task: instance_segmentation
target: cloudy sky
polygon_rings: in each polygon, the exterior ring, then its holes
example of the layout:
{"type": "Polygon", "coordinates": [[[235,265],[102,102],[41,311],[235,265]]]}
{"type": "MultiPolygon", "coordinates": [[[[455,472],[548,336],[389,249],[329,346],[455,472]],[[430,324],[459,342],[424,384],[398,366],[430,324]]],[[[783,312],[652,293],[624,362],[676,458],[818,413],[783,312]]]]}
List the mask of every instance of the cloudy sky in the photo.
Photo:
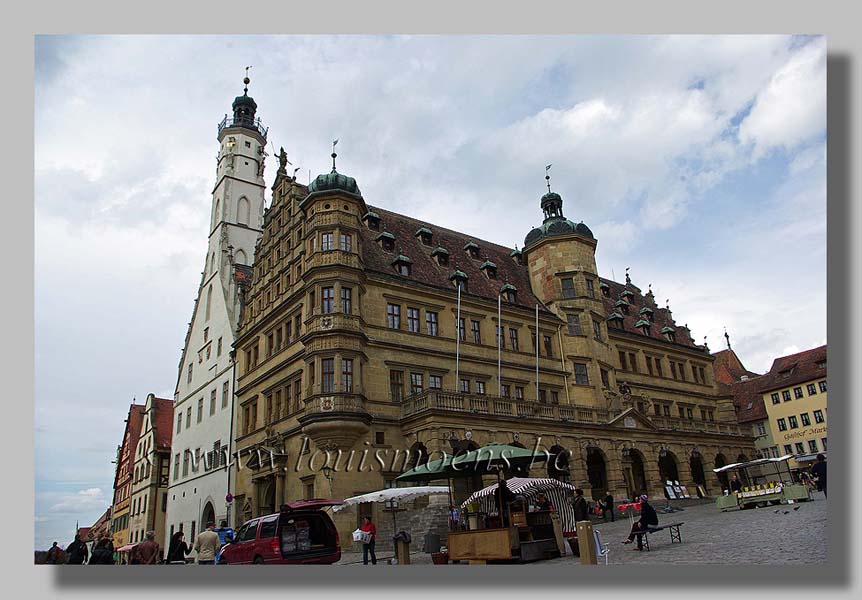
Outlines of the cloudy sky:
{"type": "MultiPolygon", "coordinates": [[[[552,163],[553,188],[563,196],[566,217],[587,223],[599,240],[597,258],[601,275],[622,279],[626,266],[640,288],[651,284],[661,304],[668,297],[678,323],[687,323],[698,343],[706,336],[713,351],[724,347],[723,327],[749,370],[767,371],[774,357],[826,343],[826,42],[818,37],[755,36],[693,37],[490,36],[486,37],[38,36],[35,79],[36,547],[71,541],[76,519],[89,526],[110,503],[114,456],[131,399],[142,403],[149,392],[172,398],[181,348],[203,266],[217,148],[216,126],[241,90],[244,67],[252,64],[250,89],[275,149],[282,145],[305,178],[328,170],[331,139],[339,138],[339,170],[356,178],[367,202],[506,245],[522,245],[525,234],[542,220],[538,200],[544,190],[544,165],[552,163]]],[[[276,162],[269,158],[266,176],[271,185],[276,162]]]]}

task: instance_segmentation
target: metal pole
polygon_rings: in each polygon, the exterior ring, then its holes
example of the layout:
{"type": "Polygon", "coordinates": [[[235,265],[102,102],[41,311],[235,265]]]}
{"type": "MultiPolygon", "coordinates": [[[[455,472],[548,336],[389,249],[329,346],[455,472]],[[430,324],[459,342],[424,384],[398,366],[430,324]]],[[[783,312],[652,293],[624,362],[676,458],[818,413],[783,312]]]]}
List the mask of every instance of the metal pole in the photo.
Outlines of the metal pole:
{"type": "Polygon", "coordinates": [[[501,297],[498,292],[498,320],[497,324],[498,330],[498,359],[497,363],[498,371],[498,397],[502,397],[501,382],[501,349],[503,341],[503,331],[501,319],[501,297]]]}
{"type": "Polygon", "coordinates": [[[455,388],[456,392],[460,392],[459,366],[460,354],[460,336],[461,332],[460,323],[461,299],[461,282],[457,281],[457,303],[456,326],[456,377],[455,388]]]}
{"type": "Polygon", "coordinates": [[[536,374],[536,401],[538,402],[540,397],[539,390],[539,345],[540,341],[539,336],[539,306],[537,302],[535,309],[535,339],[536,361],[535,366],[536,374]]]}

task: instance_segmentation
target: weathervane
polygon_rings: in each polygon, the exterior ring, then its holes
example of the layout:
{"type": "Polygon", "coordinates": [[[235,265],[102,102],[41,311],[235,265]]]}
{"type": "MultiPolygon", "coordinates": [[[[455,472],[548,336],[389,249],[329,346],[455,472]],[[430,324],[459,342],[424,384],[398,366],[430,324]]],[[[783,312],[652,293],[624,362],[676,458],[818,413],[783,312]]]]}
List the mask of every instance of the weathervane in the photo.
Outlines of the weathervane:
{"type": "Polygon", "coordinates": [[[244,90],[244,95],[247,95],[248,89],[248,84],[250,83],[250,79],[248,75],[248,73],[249,69],[253,67],[251,66],[246,66],[245,69],[245,76],[243,80],[243,82],[245,86],[243,92],[244,90]]]}
{"type": "Polygon", "coordinates": [[[332,152],[331,157],[333,162],[332,171],[332,172],[336,172],[336,165],[335,160],[337,156],[336,152],[335,151],[335,147],[338,143],[338,139],[335,139],[332,143],[332,152]]]}
{"type": "Polygon", "coordinates": [[[551,193],[550,180],[549,171],[552,166],[552,164],[548,164],[546,167],[546,177],[545,175],[546,182],[548,189],[548,193],[551,193]]]}

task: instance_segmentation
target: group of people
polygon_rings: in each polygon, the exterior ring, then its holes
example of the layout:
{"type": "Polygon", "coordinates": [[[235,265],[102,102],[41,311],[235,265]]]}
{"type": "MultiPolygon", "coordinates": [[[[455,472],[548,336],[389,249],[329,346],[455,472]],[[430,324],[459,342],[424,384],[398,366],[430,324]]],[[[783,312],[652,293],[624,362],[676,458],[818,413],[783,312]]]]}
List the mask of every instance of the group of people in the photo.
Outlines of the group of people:
{"type": "MultiPolygon", "coordinates": [[[[110,537],[101,537],[95,544],[91,554],[86,543],[76,534],[72,543],[66,548],[65,555],[67,559],[65,564],[80,565],[114,564],[114,547],[110,537]]],[[[48,551],[46,557],[46,564],[59,564],[62,560],[64,554],[56,541],[48,551]]]]}

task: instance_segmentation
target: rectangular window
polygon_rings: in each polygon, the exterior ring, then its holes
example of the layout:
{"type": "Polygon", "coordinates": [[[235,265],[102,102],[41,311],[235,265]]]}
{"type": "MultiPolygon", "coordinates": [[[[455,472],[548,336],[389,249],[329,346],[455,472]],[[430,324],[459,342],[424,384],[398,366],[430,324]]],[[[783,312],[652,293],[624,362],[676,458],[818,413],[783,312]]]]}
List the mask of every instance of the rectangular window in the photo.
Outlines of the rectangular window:
{"type": "Polygon", "coordinates": [[[390,396],[392,401],[399,402],[403,400],[403,372],[398,370],[392,370],[390,373],[390,396]]]}
{"type": "Polygon", "coordinates": [[[294,330],[295,339],[300,337],[301,335],[301,314],[295,316],[294,323],[294,330]]]}
{"type": "Polygon", "coordinates": [[[686,415],[688,419],[693,419],[693,410],[691,407],[687,407],[686,410],[686,415]]]}
{"type": "Polygon", "coordinates": [[[788,421],[790,429],[794,429],[798,428],[798,421],[796,417],[797,416],[788,416],[788,421]]]}
{"type": "Polygon", "coordinates": [[[813,384],[808,384],[807,387],[807,391],[809,396],[818,394],[817,393],[816,386],[813,384]]]}
{"type": "Polygon", "coordinates": [[[334,393],[334,358],[325,358],[321,360],[321,393],[334,393]]]}
{"type": "Polygon", "coordinates": [[[779,431],[786,431],[787,427],[786,422],[784,418],[781,418],[777,419],[777,424],[779,431]]]}
{"type": "Polygon", "coordinates": [[[407,307],[407,319],[408,331],[414,333],[419,333],[419,326],[420,312],[418,308],[407,307]]]}
{"type": "Polygon", "coordinates": [[[387,319],[388,327],[394,329],[400,329],[400,305],[393,304],[389,303],[391,304],[387,304],[387,319]]]}
{"type": "Polygon", "coordinates": [[[582,335],[582,332],[580,320],[580,315],[576,314],[567,314],[568,332],[571,335],[582,335]]]}
{"type": "Polygon", "coordinates": [[[657,404],[654,404],[654,414],[657,416],[661,416],[661,405],[657,404]]]}
{"type": "Polygon", "coordinates": [[[627,362],[626,353],[622,351],[618,351],[620,352],[618,353],[620,362],[621,370],[626,371],[628,370],[627,362]]]}
{"type": "Polygon", "coordinates": [[[827,438],[823,437],[825,438],[821,438],[821,445],[824,452],[828,451],[827,450],[827,438]]]}
{"type": "Polygon", "coordinates": [[[188,407],[186,411],[186,429],[190,428],[192,419],[192,408],[188,407]]]}
{"type": "Polygon", "coordinates": [[[819,452],[817,442],[816,440],[808,440],[808,449],[810,453],[815,453],[819,452]]]}
{"type": "Polygon", "coordinates": [[[546,356],[552,359],[553,355],[553,351],[552,338],[548,335],[543,335],[543,342],[546,356]]]}
{"type": "Polygon", "coordinates": [[[594,333],[594,338],[599,341],[603,341],[602,340],[601,324],[597,321],[593,319],[592,321],[594,333]]]}
{"type": "Polygon", "coordinates": [[[796,442],[795,445],[795,449],[797,454],[804,453],[804,446],[802,442],[796,442]]]}
{"type": "Polygon", "coordinates": [[[209,413],[211,416],[215,414],[216,410],[216,401],[217,393],[216,389],[212,389],[210,396],[210,407],[209,413]]]}
{"type": "Polygon", "coordinates": [[[180,463],[180,454],[176,453],[174,457],[174,475],[173,479],[176,480],[178,479],[180,472],[179,473],[180,463]]]}
{"type": "Polygon", "coordinates": [[[811,424],[810,418],[808,413],[801,413],[800,418],[801,422],[803,426],[810,426],[811,424]]]}
{"type": "Polygon", "coordinates": [[[475,320],[471,320],[471,331],[473,342],[477,344],[481,344],[481,340],[480,325],[479,321],[475,320]]]}
{"type": "Polygon", "coordinates": [[[505,398],[509,398],[510,396],[510,386],[507,384],[502,384],[501,389],[501,397],[505,398]]]}
{"type": "Polygon", "coordinates": [[[333,250],[333,233],[329,232],[321,233],[321,247],[322,251],[328,251],[333,250]]]}
{"type": "Polygon", "coordinates": [[[460,382],[460,392],[463,393],[469,393],[470,389],[470,383],[468,379],[461,379],[460,382]]]}
{"type": "Polygon", "coordinates": [[[277,420],[281,418],[285,413],[282,408],[282,392],[280,388],[274,392],[274,399],[273,420],[277,420]]]}
{"type": "Polygon", "coordinates": [[[671,410],[671,406],[667,404],[663,405],[663,415],[667,417],[670,417],[671,410]]]}
{"type": "Polygon", "coordinates": [[[189,363],[187,373],[187,383],[191,383],[193,374],[193,363],[189,363]]]}
{"type": "Polygon", "coordinates": [[[352,288],[348,287],[342,287],[340,295],[341,295],[341,311],[346,314],[352,314],[352,288]]]}
{"type": "Polygon", "coordinates": [[[556,405],[559,404],[559,393],[556,391],[552,391],[550,392],[551,396],[551,403],[556,405]]]}
{"type": "Polygon", "coordinates": [[[539,389],[539,401],[542,405],[547,403],[547,391],[543,389],[539,389]]]}
{"type": "Polygon", "coordinates": [[[221,356],[222,352],[223,342],[222,337],[219,337],[217,341],[217,354],[216,352],[217,357],[221,356]]]}
{"type": "Polygon", "coordinates": [[[183,454],[183,467],[182,472],[184,477],[188,476],[189,472],[190,456],[191,454],[189,450],[185,450],[183,454]]]}
{"type": "Polygon", "coordinates": [[[780,398],[778,393],[772,393],[771,396],[772,403],[773,405],[780,404],[780,398]]]}
{"type": "Polygon", "coordinates": [[[591,298],[595,298],[594,282],[592,279],[586,278],[586,286],[587,296],[591,298]]]}
{"type": "Polygon", "coordinates": [[[691,369],[693,378],[693,380],[696,384],[698,381],[698,373],[696,367],[693,365],[691,365],[691,369]]]}
{"type": "Polygon", "coordinates": [[[271,356],[273,355],[275,348],[274,335],[275,334],[271,333],[267,335],[267,356],[271,356]]]}
{"type": "Polygon", "coordinates": [[[410,376],[411,394],[418,394],[422,392],[424,388],[423,378],[423,374],[419,373],[411,372],[410,376]]]}
{"type": "Polygon", "coordinates": [[[663,377],[663,372],[662,368],[661,359],[657,357],[655,358],[654,359],[654,364],[656,371],[656,375],[659,377],[663,377]]]}
{"type": "Polygon", "coordinates": [[[292,391],[292,387],[289,382],[285,387],[285,413],[290,414],[293,409],[292,404],[293,396],[292,391]]]}
{"type": "Polygon", "coordinates": [[[280,350],[283,342],[283,330],[280,325],[275,332],[275,350],[278,351],[280,350]]]}
{"type": "Polygon", "coordinates": [[[335,309],[334,301],[335,301],[334,287],[323,287],[321,290],[321,310],[323,314],[333,313],[335,309]]]}
{"type": "Polygon", "coordinates": [[[815,419],[815,423],[823,423],[824,419],[822,411],[818,409],[818,410],[813,411],[814,419],[815,419]]]}
{"type": "Polygon", "coordinates": [[[435,375],[429,375],[429,388],[434,389],[442,389],[442,380],[441,376],[435,375]]]}
{"type": "Polygon", "coordinates": [[[801,387],[795,387],[793,391],[794,391],[794,395],[796,399],[800,399],[804,397],[803,391],[801,387]]]}
{"type": "Polygon", "coordinates": [[[573,280],[572,278],[565,278],[561,280],[562,286],[562,294],[564,298],[575,298],[575,290],[573,280]]]}
{"type": "Polygon", "coordinates": [[[436,312],[426,310],[426,331],[428,335],[434,336],[438,336],[439,331],[438,326],[438,313],[436,312]]]}
{"type": "Polygon", "coordinates": [[[587,365],[583,363],[574,363],[574,367],[575,383],[581,385],[589,385],[589,380],[587,368],[587,365]]]}
{"type": "Polygon", "coordinates": [[[505,349],[505,329],[501,326],[496,326],[496,340],[499,348],[505,349]]]}
{"type": "Polygon", "coordinates": [[[353,359],[342,358],[341,361],[342,370],[341,387],[343,392],[349,393],[353,393],[353,359]]]}
{"type": "Polygon", "coordinates": [[[177,423],[176,432],[180,434],[182,423],[182,415],[180,412],[177,416],[177,423]]]}
{"type": "Polygon", "coordinates": [[[825,380],[819,382],[819,388],[820,392],[825,393],[827,392],[827,381],[825,380]]]}
{"type": "Polygon", "coordinates": [[[756,427],[757,435],[762,436],[766,434],[766,430],[764,422],[761,421],[756,423],[756,427]]]}
{"type": "Polygon", "coordinates": [[[790,401],[791,399],[791,395],[789,390],[786,390],[782,391],[782,397],[784,402],[790,401]]]}
{"type": "Polygon", "coordinates": [[[698,369],[700,377],[700,381],[703,385],[707,383],[705,375],[705,371],[703,367],[699,367],[698,369]]]}
{"type": "Polygon", "coordinates": [[[600,369],[600,374],[603,388],[610,388],[609,379],[609,374],[608,370],[604,369],[600,369]]]}
{"type": "Polygon", "coordinates": [[[466,341],[465,318],[458,319],[458,334],[460,341],[466,341]]]}
{"type": "Polygon", "coordinates": [[[480,395],[484,395],[485,393],[485,383],[481,381],[477,381],[476,384],[476,393],[480,395]]]}
{"type": "Polygon", "coordinates": [[[352,252],[352,236],[349,234],[345,234],[343,232],[340,236],[340,250],[347,252],[352,252]]]}
{"type": "Polygon", "coordinates": [[[676,364],[675,362],[671,360],[670,363],[671,372],[673,379],[677,379],[677,373],[676,364]]]}
{"type": "Polygon", "coordinates": [[[227,408],[228,404],[228,397],[229,381],[224,381],[222,388],[222,409],[227,408]]]}
{"type": "Polygon", "coordinates": [[[678,372],[682,381],[686,380],[685,372],[683,363],[678,363],[678,372]]]}
{"type": "Polygon", "coordinates": [[[199,398],[197,408],[197,421],[199,424],[202,420],[203,414],[203,405],[204,403],[203,398],[199,398]]]}
{"type": "Polygon", "coordinates": [[[706,421],[707,419],[707,414],[705,409],[701,408],[700,410],[701,420],[706,421]]]}
{"type": "Polygon", "coordinates": [[[783,446],[785,454],[792,454],[793,452],[792,446],[790,444],[786,444],[783,446]]]}
{"type": "Polygon", "coordinates": [[[523,400],[524,398],[524,388],[520,386],[516,386],[515,389],[515,398],[518,400],[523,400]]]}
{"type": "Polygon", "coordinates": [[[298,410],[300,406],[302,399],[302,392],[301,379],[297,379],[294,383],[294,392],[295,400],[298,410]]]}
{"type": "Polygon", "coordinates": [[[653,375],[654,374],[653,369],[653,362],[652,357],[646,355],[645,359],[647,368],[649,375],[653,375]]]}
{"type": "Polygon", "coordinates": [[[510,328],[509,331],[510,344],[513,351],[517,352],[519,351],[518,340],[518,333],[516,328],[510,328]]]}
{"type": "Polygon", "coordinates": [[[628,355],[629,357],[629,361],[630,367],[632,372],[637,373],[638,371],[637,364],[635,356],[635,354],[630,352],[628,355]]]}

